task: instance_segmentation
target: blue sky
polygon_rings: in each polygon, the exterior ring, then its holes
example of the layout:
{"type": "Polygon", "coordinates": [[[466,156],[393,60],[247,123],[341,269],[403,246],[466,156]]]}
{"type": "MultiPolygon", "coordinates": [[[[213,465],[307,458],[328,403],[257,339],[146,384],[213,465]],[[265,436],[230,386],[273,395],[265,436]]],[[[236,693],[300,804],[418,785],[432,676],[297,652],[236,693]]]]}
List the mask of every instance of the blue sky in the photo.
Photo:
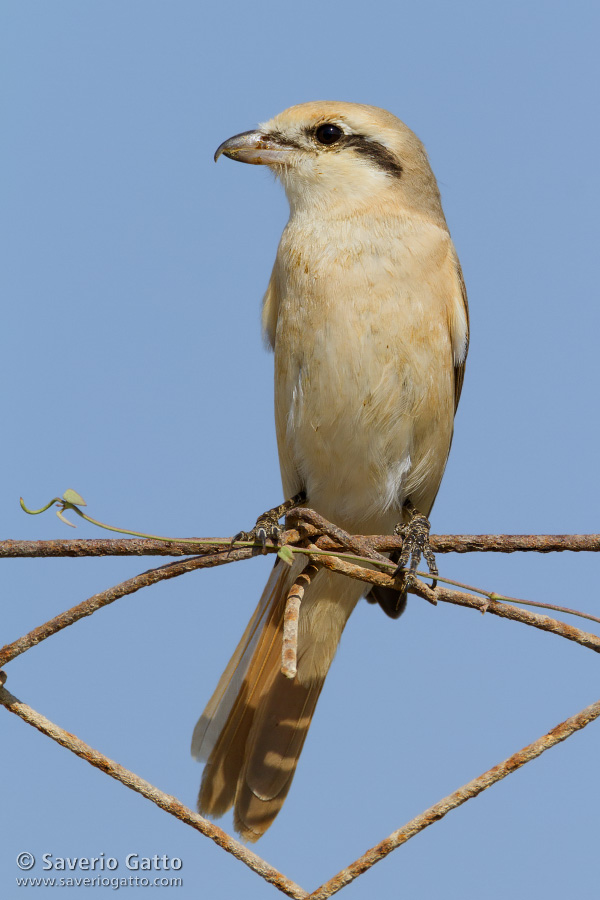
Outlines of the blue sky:
{"type": "MultiPolygon", "coordinates": [[[[4,397],[0,515],[3,538],[102,537],[85,523],[72,533],[51,514],[31,520],[18,509],[19,494],[35,507],[71,486],[86,498],[91,515],[115,524],[170,535],[231,535],[281,498],[272,412],[272,359],[261,346],[258,311],[288,208],[281,189],[264,169],[211,161],[218,143],[297,102],[328,98],[370,103],[390,109],[418,133],[427,146],[466,278],[471,307],[472,341],[451,458],[432,518],[437,533],[598,532],[598,231],[597,10],[585,2],[334,3],[296,5],[95,0],[5,3],[0,14],[0,64],[4,95],[1,354],[4,397]]],[[[591,652],[519,625],[413,599],[398,623],[362,602],[353,614],[323,694],[289,799],[256,851],[306,888],[314,888],[364,850],[436,801],[596,699],[597,663],[591,652]]],[[[57,723],[192,807],[202,770],[189,756],[190,733],[256,602],[271,562],[260,559],[164,583],[120,601],[35,648],[7,667],[9,690],[57,723]]],[[[415,839],[346,890],[348,897],[478,898],[592,896],[597,889],[598,725],[593,725],[415,839]]],[[[164,853],[182,858],[184,887],[171,890],[175,897],[275,897],[275,891],[209,842],[7,714],[2,719],[4,836],[0,861],[2,893],[13,896],[18,851],[84,856],[164,853]]],[[[2,565],[4,638],[10,640],[83,599],[151,565],[148,560],[7,560],[2,565]]],[[[442,573],[498,592],[595,610],[597,561],[591,556],[488,555],[439,558],[442,573]]]]}

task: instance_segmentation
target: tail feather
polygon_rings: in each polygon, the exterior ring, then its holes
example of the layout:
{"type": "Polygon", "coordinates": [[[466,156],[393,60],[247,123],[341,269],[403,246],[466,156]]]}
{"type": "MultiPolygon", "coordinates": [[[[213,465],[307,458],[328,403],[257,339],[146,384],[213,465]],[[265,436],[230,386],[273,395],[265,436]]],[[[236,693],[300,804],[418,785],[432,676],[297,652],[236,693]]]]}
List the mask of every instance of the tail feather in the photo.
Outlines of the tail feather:
{"type": "Polygon", "coordinates": [[[320,679],[307,687],[295,680],[291,682],[279,672],[254,719],[248,742],[248,761],[244,774],[247,785],[257,798],[267,800],[277,797],[291,781],[324,681],[320,679]]]}
{"type": "Polygon", "coordinates": [[[324,681],[323,679],[308,688],[277,673],[276,681],[268,695],[265,706],[255,718],[249,738],[248,759],[246,766],[240,774],[235,806],[234,827],[246,840],[255,841],[270,827],[281,808],[290,789],[300,755],[324,681]]]}
{"type": "Polygon", "coordinates": [[[265,620],[269,615],[274,595],[277,590],[280,575],[277,564],[273,569],[258,605],[246,628],[242,637],[202,715],[198,721],[193,732],[191,752],[193,757],[199,761],[207,761],[219,737],[229,713],[236,702],[242,689],[242,684],[258,642],[262,637],[265,620]]]}
{"type": "Polygon", "coordinates": [[[300,559],[291,568],[280,561],[276,564],[257,608],[194,732],[191,752],[197,758],[206,760],[198,800],[200,813],[218,817],[234,805],[234,826],[246,840],[256,841],[272,823],[288,793],[323,683],[346,621],[361,594],[361,584],[321,570],[306,590],[300,613],[298,659],[298,675],[292,681],[281,674],[281,651],[284,609],[289,589],[306,563],[300,559]]]}

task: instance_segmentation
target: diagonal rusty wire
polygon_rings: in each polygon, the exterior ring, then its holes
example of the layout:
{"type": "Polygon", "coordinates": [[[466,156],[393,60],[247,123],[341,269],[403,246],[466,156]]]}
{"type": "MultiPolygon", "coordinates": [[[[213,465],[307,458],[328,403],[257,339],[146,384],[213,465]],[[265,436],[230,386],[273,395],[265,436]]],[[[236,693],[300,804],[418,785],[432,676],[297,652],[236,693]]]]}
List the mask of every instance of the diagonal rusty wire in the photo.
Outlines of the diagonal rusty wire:
{"type": "Polygon", "coordinates": [[[4,687],[0,687],[0,704],[40,731],[94,766],[148,799],[164,810],[208,837],[286,895],[297,900],[325,900],[335,894],[393,851],[461,805],[578,731],[600,716],[600,700],[560,724],[534,742],[449,795],[388,836],[310,894],[263,859],[232,838],[224,831],[187,807],[174,797],[165,793],[58,726],[9,693],[4,687]]]}
{"type": "Polygon", "coordinates": [[[600,716],[600,700],[563,722],[534,742],[449,795],[388,836],[336,875],[310,894],[310,900],[325,900],[340,890],[391,852],[468,800],[476,796],[491,786],[514,772],[552,747],[561,742],[596,719],[600,716]]]}
{"type": "Polygon", "coordinates": [[[0,649],[0,668],[16,657],[47,638],[122,597],[161,581],[182,575],[200,568],[204,568],[244,559],[249,559],[255,553],[250,547],[223,553],[217,553],[207,557],[194,557],[149,570],[89,598],[34,629],[25,635],[0,649]]]}
{"type": "Polygon", "coordinates": [[[225,831],[191,810],[174,797],[165,793],[52,722],[8,692],[4,687],[0,687],[0,704],[59,744],[121,783],[150,800],[164,810],[202,833],[248,866],[267,881],[295,900],[304,900],[308,893],[242,844],[229,836],[225,831]]]}
{"type": "MultiPolygon", "coordinates": [[[[212,823],[64,730],[0,687],[0,704],[66,748],[204,834],[288,896],[300,900],[326,900],[420,831],[600,716],[600,701],[591,705],[528,746],[442,800],[383,840],[310,894],[212,823]]],[[[109,555],[168,555],[189,557],[145,572],[89,598],[1,649],[0,666],[71,624],[122,597],[163,580],[199,569],[251,558],[261,551],[254,547],[232,548],[226,539],[199,538],[194,545],[136,539],[130,540],[20,541],[0,541],[0,557],[104,556],[109,555]]],[[[350,535],[309,509],[292,510],[294,526],[285,532],[284,541],[303,546],[312,563],[369,583],[393,586],[392,576],[357,563],[383,560],[381,553],[401,547],[401,539],[395,537],[350,535]],[[357,562],[315,553],[319,551],[353,553],[357,562]]],[[[435,552],[600,551],[600,535],[433,535],[431,542],[435,552]]],[[[600,652],[600,638],[545,615],[534,613],[495,599],[440,587],[434,590],[417,580],[411,591],[431,602],[441,601],[472,608],[540,629],[600,652]]],[[[5,683],[6,675],[1,672],[0,685],[5,683]]]]}

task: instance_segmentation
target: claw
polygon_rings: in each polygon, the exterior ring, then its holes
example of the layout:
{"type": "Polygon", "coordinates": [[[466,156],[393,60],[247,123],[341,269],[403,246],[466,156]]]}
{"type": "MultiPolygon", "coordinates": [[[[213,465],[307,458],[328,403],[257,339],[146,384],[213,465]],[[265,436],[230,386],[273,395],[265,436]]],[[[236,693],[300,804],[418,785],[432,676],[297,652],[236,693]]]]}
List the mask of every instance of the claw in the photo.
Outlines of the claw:
{"type": "Polygon", "coordinates": [[[267,553],[267,541],[270,540],[276,547],[280,547],[283,529],[279,524],[279,520],[283,514],[296,505],[306,500],[305,492],[301,492],[279,506],[267,511],[259,516],[253,529],[249,532],[241,531],[234,536],[231,543],[239,541],[260,543],[263,555],[267,553]]]}
{"type": "Polygon", "coordinates": [[[404,504],[411,514],[411,518],[408,524],[401,523],[395,527],[395,533],[403,538],[403,543],[394,577],[404,577],[404,589],[409,589],[414,583],[418,566],[422,556],[427,563],[429,572],[433,579],[433,589],[438,585],[435,578],[438,573],[435,557],[431,548],[429,540],[430,530],[430,523],[426,516],[422,515],[411,503],[404,504]],[[407,571],[406,566],[411,560],[407,571]]]}

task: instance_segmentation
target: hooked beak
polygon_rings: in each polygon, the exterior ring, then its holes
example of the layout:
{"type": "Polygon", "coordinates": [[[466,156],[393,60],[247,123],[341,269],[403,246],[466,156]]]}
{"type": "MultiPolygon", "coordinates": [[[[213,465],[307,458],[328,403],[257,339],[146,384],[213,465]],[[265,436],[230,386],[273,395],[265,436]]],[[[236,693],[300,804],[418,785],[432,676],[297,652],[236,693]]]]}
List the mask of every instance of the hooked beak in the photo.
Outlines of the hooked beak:
{"type": "Polygon", "coordinates": [[[234,160],[251,164],[285,165],[294,150],[290,146],[258,131],[249,131],[234,136],[223,142],[218,148],[214,156],[215,163],[222,154],[234,160]]]}

